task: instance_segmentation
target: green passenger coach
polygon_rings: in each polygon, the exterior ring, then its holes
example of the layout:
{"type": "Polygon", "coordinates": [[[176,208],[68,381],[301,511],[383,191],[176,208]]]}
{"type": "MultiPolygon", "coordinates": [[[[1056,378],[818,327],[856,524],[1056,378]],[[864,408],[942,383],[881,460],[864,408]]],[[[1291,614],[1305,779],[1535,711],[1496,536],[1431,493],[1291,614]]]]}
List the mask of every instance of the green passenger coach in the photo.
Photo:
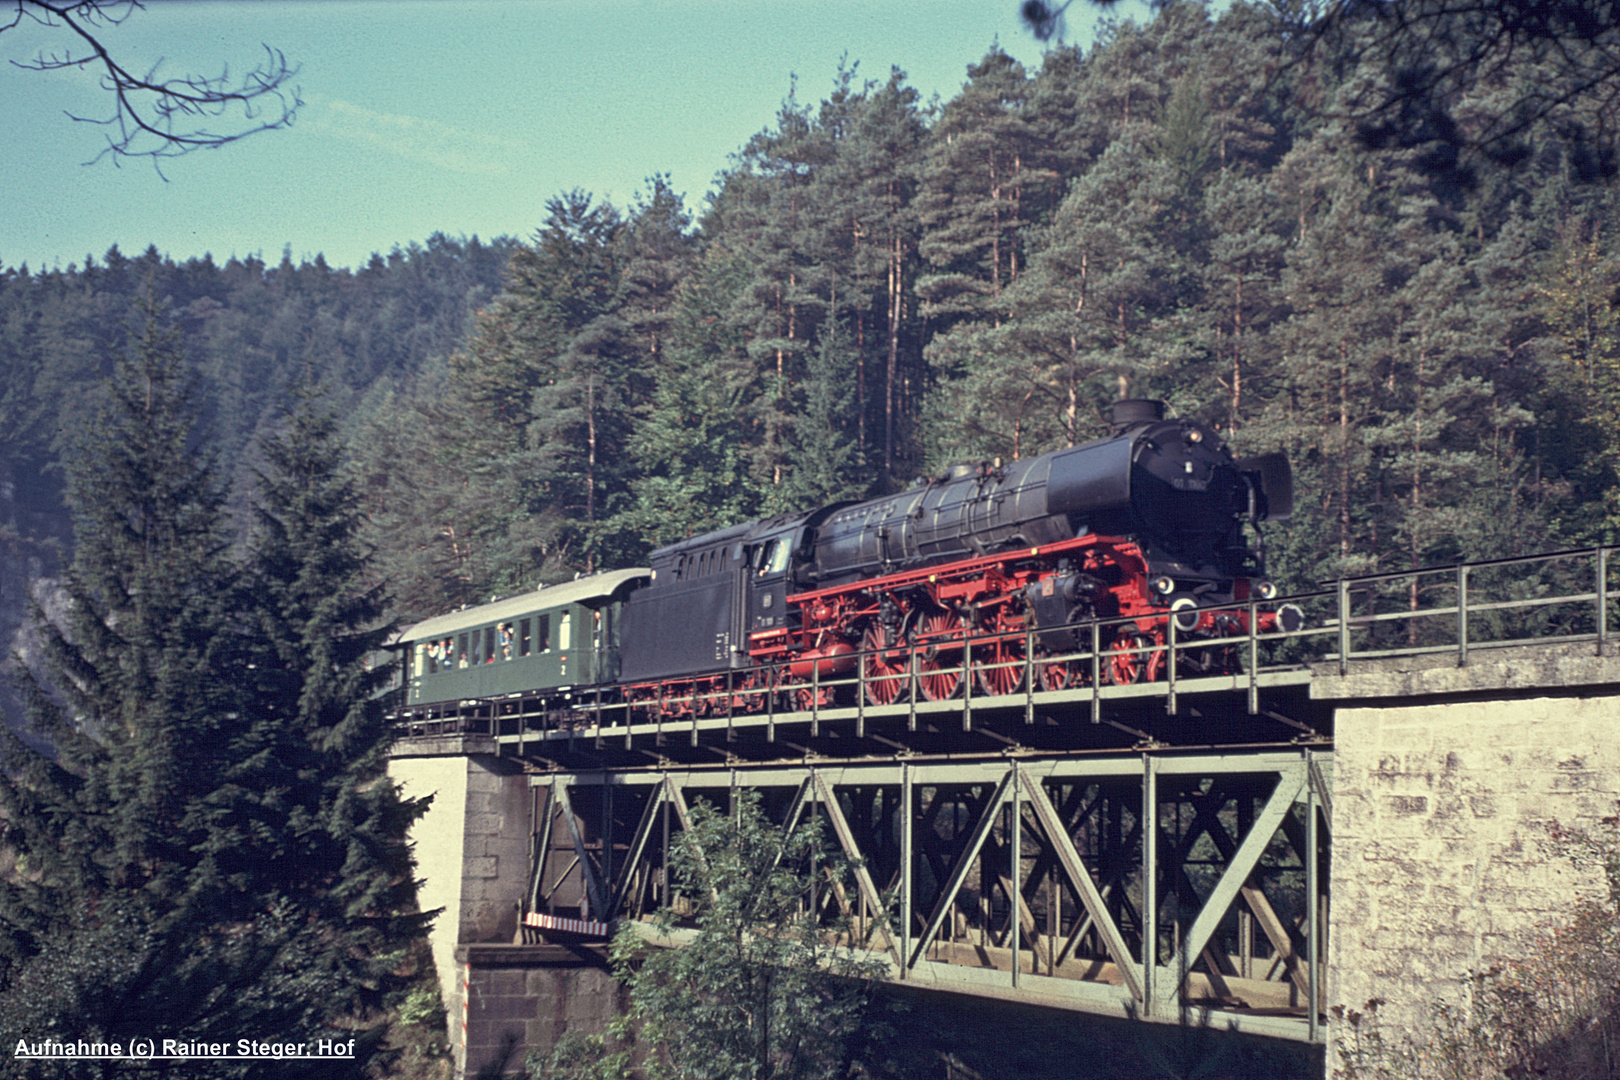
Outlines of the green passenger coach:
{"type": "Polygon", "coordinates": [[[403,632],[397,642],[402,654],[408,708],[537,692],[546,697],[566,698],[571,689],[615,681],[619,673],[620,616],[625,596],[646,582],[649,571],[641,568],[598,574],[425,620],[403,632]]]}

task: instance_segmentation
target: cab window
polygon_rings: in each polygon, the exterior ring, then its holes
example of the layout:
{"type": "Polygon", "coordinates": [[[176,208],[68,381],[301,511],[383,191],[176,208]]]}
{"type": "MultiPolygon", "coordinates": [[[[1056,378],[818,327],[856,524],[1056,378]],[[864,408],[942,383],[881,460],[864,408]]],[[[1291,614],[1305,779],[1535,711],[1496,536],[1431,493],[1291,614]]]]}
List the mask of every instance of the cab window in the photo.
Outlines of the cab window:
{"type": "Polygon", "coordinates": [[[791,552],[791,548],[788,544],[778,540],[771,540],[764,555],[767,560],[767,573],[776,574],[784,572],[788,567],[791,552]]]}

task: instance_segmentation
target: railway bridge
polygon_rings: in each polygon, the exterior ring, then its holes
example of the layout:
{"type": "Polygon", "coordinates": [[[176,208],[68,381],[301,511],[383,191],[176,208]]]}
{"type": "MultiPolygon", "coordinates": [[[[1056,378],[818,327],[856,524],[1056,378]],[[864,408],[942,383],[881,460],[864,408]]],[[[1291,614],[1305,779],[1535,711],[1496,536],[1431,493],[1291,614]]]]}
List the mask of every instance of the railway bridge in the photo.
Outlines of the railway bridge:
{"type": "MultiPolygon", "coordinates": [[[[848,679],[782,686],[741,710],[736,693],[644,718],[595,700],[563,716],[516,696],[403,716],[390,772],[411,793],[435,797],[415,836],[424,907],[443,908],[432,937],[460,1075],[552,1041],[567,1027],[598,1025],[619,1003],[601,949],[609,929],[627,924],[651,935],[650,913],[676,900],[665,855],[698,798],[723,807],[747,788],[784,827],[812,814],[856,865],[855,888],[820,898],[850,924],[848,944],[883,961],[894,990],[961,1016],[1093,1016],[1106,1023],[1224,1032],[1291,1051],[1301,1076],[1331,1068],[1345,1013],[1379,997],[1390,1032],[1416,1031],[1468,972],[1525,958],[1600,880],[1549,849],[1552,825],[1587,826],[1613,813],[1620,794],[1620,659],[1612,637],[1611,548],[1339,580],[1294,599],[1307,613],[1300,629],[1230,639],[1102,646],[1104,626],[1070,656],[1034,658],[1034,647],[959,658],[953,693],[918,694],[918,661],[858,666],[848,679]],[[906,685],[867,693],[872,670],[906,685]]],[[[1043,1034],[976,1064],[971,1025],[954,1021],[931,1036],[941,1075],[1074,1075],[1053,1061],[1043,1034]]]]}

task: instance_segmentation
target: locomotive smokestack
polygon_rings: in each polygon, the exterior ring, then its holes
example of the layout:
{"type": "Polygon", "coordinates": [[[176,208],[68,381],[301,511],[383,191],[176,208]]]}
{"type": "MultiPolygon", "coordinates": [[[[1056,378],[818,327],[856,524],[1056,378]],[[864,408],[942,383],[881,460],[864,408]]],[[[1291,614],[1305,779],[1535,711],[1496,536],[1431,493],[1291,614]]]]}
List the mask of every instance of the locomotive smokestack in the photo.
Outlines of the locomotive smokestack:
{"type": "Polygon", "coordinates": [[[1165,403],[1161,401],[1148,399],[1124,399],[1114,403],[1111,411],[1112,435],[1118,436],[1131,427],[1140,424],[1155,422],[1164,419],[1165,403]]]}

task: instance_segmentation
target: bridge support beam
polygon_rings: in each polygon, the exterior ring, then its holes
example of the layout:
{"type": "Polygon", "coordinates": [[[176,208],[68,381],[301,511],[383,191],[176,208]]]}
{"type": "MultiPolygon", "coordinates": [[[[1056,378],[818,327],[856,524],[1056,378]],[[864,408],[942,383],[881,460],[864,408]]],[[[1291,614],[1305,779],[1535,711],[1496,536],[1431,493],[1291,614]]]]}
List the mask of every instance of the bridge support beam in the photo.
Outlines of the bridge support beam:
{"type": "Polygon", "coordinates": [[[804,813],[826,818],[828,838],[858,865],[855,891],[830,901],[855,927],[847,943],[885,961],[892,979],[943,990],[1173,1024],[1202,1023],[1303,1041],[1318,1037],[1323,985],[1318,913],[1325,895],[1328,830],[1321,814],[1333,756],[1320,750],[1216,753],[1152,752],[1092,757],[1005,757],[991,760],[772,765],[543,775],[530,781],[545,805],[537,817],[532,903],[559,917],[601,908],[594,896],[613,896],[612,918],[635,926],[672,900],[666,855],[695,798],[727,807],[742,787],[760,791],[762,805],[786,829],[804,813]]]}

